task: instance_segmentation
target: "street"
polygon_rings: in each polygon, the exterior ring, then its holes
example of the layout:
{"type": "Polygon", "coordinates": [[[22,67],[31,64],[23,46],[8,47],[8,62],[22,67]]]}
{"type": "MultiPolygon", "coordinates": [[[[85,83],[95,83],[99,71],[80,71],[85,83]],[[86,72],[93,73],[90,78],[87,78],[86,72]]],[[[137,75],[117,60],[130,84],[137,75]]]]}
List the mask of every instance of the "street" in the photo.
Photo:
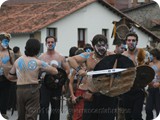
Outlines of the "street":
{"type": "MultiPolygon", "coordinates": [[[[63,114],[61,111],[60,120],[67,120],[67,115],[68,111],[67,108],[66,103],[64,100],[63,110],[63,114]]],[[[16,110],[12,116],[11,115],[11,111],[8,111],[7,114],[9,116],[9,120],[16,120],[17,118],[17,112],[16,110]]],[[[142,113],[143,117],[144,120],[145,120],[145,116],[146,116],[144,109],[145,109],[145,105],[144,105],[142,113]]],[[[154,113],[155,115],[155,112],[154,113]]]]}

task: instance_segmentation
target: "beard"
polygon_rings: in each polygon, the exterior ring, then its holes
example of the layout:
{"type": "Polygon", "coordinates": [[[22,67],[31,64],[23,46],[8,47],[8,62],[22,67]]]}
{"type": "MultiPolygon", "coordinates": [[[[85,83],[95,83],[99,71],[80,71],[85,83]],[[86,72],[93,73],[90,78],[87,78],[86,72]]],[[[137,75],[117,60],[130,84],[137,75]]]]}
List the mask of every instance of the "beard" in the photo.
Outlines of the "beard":
{"type": "Polygon", "coordinates": [[[129,51],[134,51],[136,48],[137,43],[135,42],[133,43],[132,43],[130,47],[128,46],[129,51]]]}
{"type": "Polygon", "coordinates": [[[135,47],[131,47],[133,48],[129,47],[128,48],[129,51],[133,51],[137,48],[135,47]]]}

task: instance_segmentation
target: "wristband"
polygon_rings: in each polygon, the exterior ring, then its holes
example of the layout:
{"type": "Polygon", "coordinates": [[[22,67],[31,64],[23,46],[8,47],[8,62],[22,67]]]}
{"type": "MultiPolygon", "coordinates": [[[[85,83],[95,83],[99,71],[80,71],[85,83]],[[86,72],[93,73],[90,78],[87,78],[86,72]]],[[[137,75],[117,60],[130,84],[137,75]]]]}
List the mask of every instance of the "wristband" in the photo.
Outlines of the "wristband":
{"type": "Polygon", "coordinates": [[[79,66],[75,69],[77,73],[81,70],[81,67],[79,66]]]}

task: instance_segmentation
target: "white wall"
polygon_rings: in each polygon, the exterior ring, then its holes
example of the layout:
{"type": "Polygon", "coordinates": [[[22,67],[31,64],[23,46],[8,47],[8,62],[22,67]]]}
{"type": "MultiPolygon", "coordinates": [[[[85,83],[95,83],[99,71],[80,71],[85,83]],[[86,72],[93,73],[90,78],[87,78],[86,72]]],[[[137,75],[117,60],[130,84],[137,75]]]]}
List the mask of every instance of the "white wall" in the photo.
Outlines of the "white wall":
{"type": "MultiPolygon", "coordinates": [[[[49,27],[53,27],[57,28],[57,36],[58,42],[56,47],[57,51],[61,52],[64,55],[68,55],[70,47],[75,46],[77,46],[77,41],[78,37],[77,29],[80,28],[87,28],[87,34],[86,43],[90,43],[90,40],[92,40],[93,36],[97,34],[101,34],[103,28],[108,29],[109,29],[109,35],[108,37],[110,41],[109,42],[109,46],[113,45],[112,44],[111,35],[113,26],[112,21],[121,19],[116,15],[111,12],[100,4],[94,3],[90,5],[75,12],[76,13],[71,14],[60,20],[49,26],[49,27]]],[[[47,32],[45,30],[42,31],[46,32],[41,34],[44,34],[47,32]]]]}
{"type": "Polygon", "coordinates": [[[23,35],[17,34],[19,35],[15,35],[11,37],[10,46],[12,49],[15,45],[16,46],[20,47],[20,50],[23,55],[24,53],[26,41],[29,39],[29,35],[27,34],[23,35]]]}
{"type": "MultiPolygon", "coordinates": [[[[108,37],[109,41],[109,50],[114,50],[115,47],[112,45],[113,41],[113,37],[112,39],[111,37],[113,26],[112,22],[115,21],[119,21],[120,17],[108,9],[97,2],[89,5],[75,12],[56,22],[48,26],[48,27],[52,27],[57,28],[57,37],[58,41],[57,43],[56,50],[63,54],[63,55],[68,56],[70,47],[75,46],[77,46],[78,34],[78,28],[87,28],[86,43],[91,43],[90,41],[96,34],[100,34],[102,33],[102,29],[109,29],[109,33],[108,37]]],[[[27,39],[29,38],[28,35],[23,35],[25,36],[16,36],[13,38],[13,42],[11,42],[11,47],[16,45],[19,46],[20,46],[21,50],[24,51],[24,47],[27,39]]],[[[148,42],[148,36],[147,36],[139,30],[137,29],[135,29],[139,37],[139,42],[138,47],[145,47],[148,42]]],[[[46,51],[45,40],[45,38],[47,34],[46,28],[45,28],[41,30],[41,42],[44,43],[44,51],[46,51]]]]}
{"type": "Polygon", "coordinates": [[[147,46],[148,45],[150,45],[150,42],[148,41],[153,40],[149,37],[151,36],[149,36],[143,32],[136,28],[135,29],[135,30],[138,35],[138,40],[139,38],[137,47],[143,48],[147,46]]]}
{"type": "MultiPolygon", "coordinates": [[[[114,50],[115,46],[112,45],[113,41],[113,37],[112,39],[111,37],[113,26],[112,22],[115,21],[119,21],[120,17],[105,7],[100,4],[96,2],[97,3],[93,3],[71,14],[60,20],[49,26],[49,27],[53,27],[57,28],[58,31],[57,32],[58,44],[57,42],[56,50],[63,54],[64,55],[68,55],[70,47],[75,46],[77,46],[77,42],[78,36],[77,29],[80,28],[86,28],[87,30],[86,43],[90,43],[90,41],[96,34],[100,34],[102,33],[102,29],[109,29],[109,33],[108,37],[109,41],[109,50],[114,50]]],[[[148,35],[144,34],[144,33],[137,29],[135,29],[135,30],[139,37],[139,42],[138,47],[145,47],[148,42],[148,35]]],[[[43,32],[42,35],[46,34],[46,32],[47,31],[43,30],[44,34],[43,32]]],[[[45,49],[46,51],[46,47],[44,47],[45,49]]]]}

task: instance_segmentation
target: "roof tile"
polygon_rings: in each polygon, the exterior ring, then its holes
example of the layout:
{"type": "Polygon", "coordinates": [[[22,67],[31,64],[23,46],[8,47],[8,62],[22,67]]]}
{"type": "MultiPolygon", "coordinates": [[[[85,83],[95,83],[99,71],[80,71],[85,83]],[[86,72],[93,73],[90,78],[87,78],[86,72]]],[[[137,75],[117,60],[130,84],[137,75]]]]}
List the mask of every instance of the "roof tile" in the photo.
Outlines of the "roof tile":
{"type": "Polygon", "coordinates": [[[28,33],[36,31],[43,28],[52,23],[75,11],[84,6],[95,1],[95,0],[53,0],[49,0],[51,1],[43,2],[32,3],[14,4],[8,4],[2,5],[1,9],[0,10],[0,20],[1,18],[0,24],[1,28],[0,32],[5,31],[11,33],[28,33]]]}

